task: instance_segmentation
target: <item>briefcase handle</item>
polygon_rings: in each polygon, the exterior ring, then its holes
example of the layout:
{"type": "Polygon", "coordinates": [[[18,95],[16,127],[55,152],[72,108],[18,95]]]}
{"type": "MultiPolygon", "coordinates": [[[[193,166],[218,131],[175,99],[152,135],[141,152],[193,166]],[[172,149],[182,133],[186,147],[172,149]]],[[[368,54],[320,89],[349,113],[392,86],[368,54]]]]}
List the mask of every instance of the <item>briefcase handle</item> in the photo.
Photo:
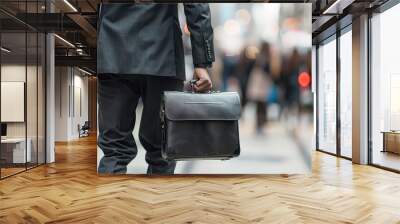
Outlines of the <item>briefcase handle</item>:
{"type": "MultiPolygon", "coordinates": [[[[197,93],[194,91],[194,87],[195,83],[199,80],[197,79],[193,79],[189,81],[191,90],[190,92],[193,93],[197,93]]],[[[209,94],[214,93],[218,93],[221,91],[213,91],[209,90],[209,91],[204,93],[204,94],[208,93],[209,94]]]]}

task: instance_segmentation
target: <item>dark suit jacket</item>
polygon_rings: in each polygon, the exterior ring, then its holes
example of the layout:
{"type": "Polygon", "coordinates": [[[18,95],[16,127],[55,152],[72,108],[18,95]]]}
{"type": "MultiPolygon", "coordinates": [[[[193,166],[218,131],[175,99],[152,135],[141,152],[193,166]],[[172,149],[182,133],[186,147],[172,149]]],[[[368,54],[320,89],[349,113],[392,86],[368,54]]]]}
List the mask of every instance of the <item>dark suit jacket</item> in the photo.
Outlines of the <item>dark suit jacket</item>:
{"type": "MultiPolygon", "coordinates": [[[[101,4],[99,12],[97,58],[97,71],[100,75],[101,73],[124,74],[137,74],[176,77],[180,79],[185,79],[185,68],[182,35],[178,19],[178,11],[177,4],[151,4],[112,3],[108,4],[101,4]]],[[[200,64],[210,64],[214,61],[213,36],[213,30],[211,25],[210,10],[208,4],[204,3],[185,3],[184,9],[191,39],[193,62],[195,65],[200,64]]]]}

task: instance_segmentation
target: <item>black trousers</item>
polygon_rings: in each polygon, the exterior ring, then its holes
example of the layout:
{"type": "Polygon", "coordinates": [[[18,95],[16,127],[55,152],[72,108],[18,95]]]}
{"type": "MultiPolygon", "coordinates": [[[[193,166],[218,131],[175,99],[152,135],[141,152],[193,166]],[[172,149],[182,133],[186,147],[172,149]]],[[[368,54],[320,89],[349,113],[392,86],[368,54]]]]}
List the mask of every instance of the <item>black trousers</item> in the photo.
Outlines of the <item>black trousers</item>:
{"type": "Polygon", "coordinates": [[[99,74],[98,79],[98,124],[99,128],[98,145],[105,155],[101,160],[98,169],[98,173],[108,174],[113,173],[115,174],[126,173],[127,165],[137,156],[137,147],[132,133],[135,125],[135,112],[139,99],[142,98],[143,108],[139,131],[139,139],[146,151],[146,162],[149,164],[147,172],[151,174],[173,174],[175,167],[175,162],[164,160],[161,155],[160,103],[163,91],[182,90],[183,86],[183,81],[176,78],[136,75],[99,74]]]}

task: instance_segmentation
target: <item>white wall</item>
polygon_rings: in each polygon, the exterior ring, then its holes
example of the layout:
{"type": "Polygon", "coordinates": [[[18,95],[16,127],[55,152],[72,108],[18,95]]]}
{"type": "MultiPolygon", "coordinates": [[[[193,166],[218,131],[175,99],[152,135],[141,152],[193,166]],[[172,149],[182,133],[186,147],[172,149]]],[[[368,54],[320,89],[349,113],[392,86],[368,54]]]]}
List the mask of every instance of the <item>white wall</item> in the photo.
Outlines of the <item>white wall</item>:
{"type": "Polygon", "coordinates": [[[55,141],[67,141],[79,138],[78,125],[83,125],[88,119],[88,78],[81,72],[75,68],[69,67],[56,67],[56,75],[55,108],[55,141]],[[79,104],[81,107],[81,113],[79,109],[79,104]]]}
{"type": "Polygon", "coordinates": [[[70,103],[75,106],[70,110],[72,111],[71,116],[72,114],[71,125],[72,129],[70,135],[71,133],[72,138],[77,138],[79,137],[78,128],[77,129],[78,124],[82,126],[86,120],[87,122],[88,120],[88,78],[87,76],[83,76],[81,75],[83,74],[79,72],[77,75],[77,70],[75,70],[74,80],[73,84],[74,88],[72,88],[74,96],[71,96],[74,101],[70,103]]]}
{"type": "Polygon", "coordinates": [[[68,109],[69,105],[68,100],[69,100],[68,91],[68,87],[70,83],[69,78],[68,71],[68,67],[56,67],[55,70],[55,141],[64,141],[68,140],[68,116],[69,118],[68,109]]]}

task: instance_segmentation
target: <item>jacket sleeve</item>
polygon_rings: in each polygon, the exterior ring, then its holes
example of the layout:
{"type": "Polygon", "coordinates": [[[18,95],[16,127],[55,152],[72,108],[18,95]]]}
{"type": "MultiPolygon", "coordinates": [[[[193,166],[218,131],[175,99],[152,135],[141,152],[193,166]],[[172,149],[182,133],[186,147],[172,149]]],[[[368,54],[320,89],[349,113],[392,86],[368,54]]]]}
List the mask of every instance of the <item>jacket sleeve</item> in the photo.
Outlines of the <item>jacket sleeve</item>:
{"type": "Polygon", "coordinates": [[[188,26],[190,33],[190,37],[191,41],[193,62],[195,66],[200,65],[204,66],[205,65],[209,66],[215,61],[215,57],[213,39],[213,29],[211,25],[211,18],[209,5],[206,3],[184,3],[184,10],[188,26]]]}

